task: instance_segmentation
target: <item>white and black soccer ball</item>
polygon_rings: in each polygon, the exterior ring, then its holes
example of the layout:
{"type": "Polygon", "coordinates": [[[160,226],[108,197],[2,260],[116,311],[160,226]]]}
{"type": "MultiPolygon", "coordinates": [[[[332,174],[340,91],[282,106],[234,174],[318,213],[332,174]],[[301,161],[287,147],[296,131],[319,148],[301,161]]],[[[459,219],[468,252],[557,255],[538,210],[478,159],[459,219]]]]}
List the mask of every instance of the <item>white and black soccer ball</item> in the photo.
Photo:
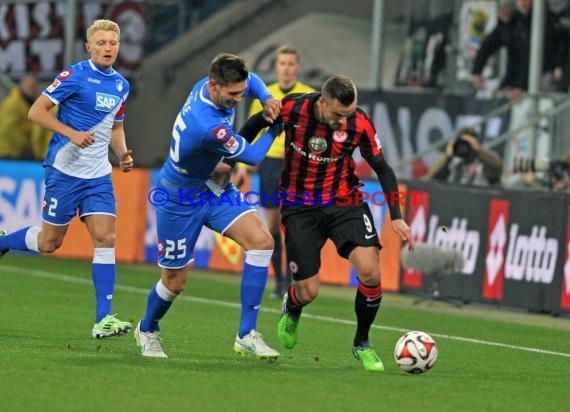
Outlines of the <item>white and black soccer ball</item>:
{"type": "Polygon", "coordinates": [[[394,358],[399,367],[405,371],[414,374],[424,373],[433,367],[438,358],[438,350],[436,342],[427,333],[419,331],[408,331],[396,343],[394,354],[394,358]]]}

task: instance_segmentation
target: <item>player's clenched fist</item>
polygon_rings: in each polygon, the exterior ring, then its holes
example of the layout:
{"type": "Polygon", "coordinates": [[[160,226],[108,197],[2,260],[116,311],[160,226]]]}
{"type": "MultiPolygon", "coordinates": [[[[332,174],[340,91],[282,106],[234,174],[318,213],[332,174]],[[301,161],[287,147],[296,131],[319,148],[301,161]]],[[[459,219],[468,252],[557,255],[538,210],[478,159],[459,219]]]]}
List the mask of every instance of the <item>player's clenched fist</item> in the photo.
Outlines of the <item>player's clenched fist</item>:
{"type": "Polygon", "coordinates": [[[132,155],[133,151],[132,150],[128,150],[123,153],[123,154],[121,159],[119,163],[119,167],[122,172],[128,172],[133,168],[134,164],[134,160],[131,155],[132,155]]]}
{"type": "Polygon", "coordinates": [[[280,112],[281,108],[281,101],[277,99],[273,98],[274,99],[268,99],[263,105],[263,118],[267,121],[272,124],[278,116],[280,112]]]}
{"type": "Polygon", "coordinates": [[[94,132],[76,132],[69,135],[69,139],[70,139],[72,143],[80,147],[81,148],[85,148],[91,145],[95,142],[94,132]]]}

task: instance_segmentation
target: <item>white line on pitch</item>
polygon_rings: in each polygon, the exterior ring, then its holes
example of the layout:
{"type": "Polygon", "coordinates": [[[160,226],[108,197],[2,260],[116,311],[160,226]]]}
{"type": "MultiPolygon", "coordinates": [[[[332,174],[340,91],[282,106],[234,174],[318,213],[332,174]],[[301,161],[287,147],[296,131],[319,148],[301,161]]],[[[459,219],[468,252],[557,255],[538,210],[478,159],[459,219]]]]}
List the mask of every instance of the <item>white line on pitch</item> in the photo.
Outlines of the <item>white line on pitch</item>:
{"type": "MultiPolygon", "coordinates": [[[[536,348],[513,345],[464,337],[433,333],[429,332],[431,336],[441,338],[469,343],[498,347],[550,355],[570,358],[570,353],[559,352],[536,348]]],[[[92,281],[86,279],[44,271],[27,269],[11,266],[6,266],[2,265],[2,270],[9,272],[28,275],[34,277],[92,286],[92,281]]],[[[181,295],[178,299],[194,302],[239,309],[241,304],[191,296],[181,295]]],[[[302,318],[353,326],[357,323],[354,321],[304,313],[302,318]]],[[[116,290],[147,295],[150,290],[142,288],[117,284],[116,290]]],[[[400,332],[407,332],[409,329],[395,327],[376,325],[371,326],[376,329],[400,332]]],[[[277,314],[281,312],[275,309],[263,307],[259,310],[264,312],[277,314]]]]}

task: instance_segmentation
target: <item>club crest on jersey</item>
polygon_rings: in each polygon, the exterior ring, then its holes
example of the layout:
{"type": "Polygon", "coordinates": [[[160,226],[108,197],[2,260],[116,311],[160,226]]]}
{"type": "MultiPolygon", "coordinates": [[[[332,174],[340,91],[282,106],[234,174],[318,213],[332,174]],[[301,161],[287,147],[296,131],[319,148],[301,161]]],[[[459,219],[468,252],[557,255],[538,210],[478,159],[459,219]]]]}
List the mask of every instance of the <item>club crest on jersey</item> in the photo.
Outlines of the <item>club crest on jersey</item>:
{"type": "Polygon", "coordinates": [[[57,79],[55,79],[50,86],[48,86],[46,90],[50,93],[51,93],[62,83],[57,79]]]}
{"type": "Polygon", "coordinates": [[[333,140],[336,142],[341,143],[345,141],[347,139],[348,135],[346,131],[345,131],[338,130],[333,133],[333,140]]]}
{"type": "Polygon", "coordinates": [[[62,80],[65,80],[71,76],[72,72],[71,70],[67,69],[63,71],[57,76],[62,80]]]}
{"type": "Polygon", "coordinates": [[[117,79],[116,82],[116,87],[119,92],[121,92],[123,89],[123,81],[119,79],[117,79]]]}
{"type": "Polygon", "coordinates": [[[160,255],[164,255],[165,254],[165,250],[163,242],[159,241],[157,245],[158,254],[160,255]]]}
{"type": "Polygon", "coordinates": [[[104,93],[96,92],[96,110],[100,111],[109,112],[114,108],[115,108],[120,101],[120,97],[104,93]]]}
{"type": "Polygon", "coordinates": [[[290,269],[292,273],[296,274],[297,273],[299,268],[298,269],[298,264],[294,261],[290,261],[289,264],[289,269],[290,269]]]}
{"type": "Polygon", "coordinates": [[[225,148],[232,154],[234,154],[237,150],[239,146],[239,142],[233,137],[231,137],[224,145],[225,148]]]}
{"type": "Polygon", "coordinates": [[[229,132],[224,125],[220,125],[219,127],[213,130],[213,134],[216,140],[217,141],[222,142],[226,141],[230,137],[230,133],[229,132]]]}
{"type": "Polygon", "coordinates": [[[317,136],[314,136],[309,139],[308,143],[309,149],[313,152],[321,153],[327,149],[327,142],[325,138],[317,136]]]}

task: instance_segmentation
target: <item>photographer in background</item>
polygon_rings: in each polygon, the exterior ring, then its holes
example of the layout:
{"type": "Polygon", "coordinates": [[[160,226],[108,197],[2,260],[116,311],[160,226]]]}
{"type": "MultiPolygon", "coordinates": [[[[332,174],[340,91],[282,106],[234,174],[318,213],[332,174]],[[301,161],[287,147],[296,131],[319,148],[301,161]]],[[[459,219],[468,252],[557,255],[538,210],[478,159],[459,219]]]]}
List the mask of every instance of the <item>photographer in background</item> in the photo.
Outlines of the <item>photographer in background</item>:
{"type": "Polygon", "coordinates": [[[458,131],[457,138],[447,144],[445,154],[434,163],[426,176],[426,179],[433,180],[437,180],[466,185],[483,186],[495,186],[500,185],[500,179],[502,171],[502,161],[498,155],[493,151],[482,146],[480,142],[478,133],[473,128],[463,128],[458,131]]]}
{"type": "Polygon", "coordinates": [[[525,189],[548,190],[563,192],[563,191],[570,192],[570,153],[568,153],[561,159],[550,162],[546,161],[536,161],[533,159],[515,159],[514,174],[504,179],[503,182],[504,187],[511,189],[525,189]]]}
{"type": "Polygon", "coordinates": [[[570,167],[569,156],[567,155],[564,160],[560,160],[552,162],[549,167],[549,186],[550,190],[557,191],[570,191],[570,167]]]}

